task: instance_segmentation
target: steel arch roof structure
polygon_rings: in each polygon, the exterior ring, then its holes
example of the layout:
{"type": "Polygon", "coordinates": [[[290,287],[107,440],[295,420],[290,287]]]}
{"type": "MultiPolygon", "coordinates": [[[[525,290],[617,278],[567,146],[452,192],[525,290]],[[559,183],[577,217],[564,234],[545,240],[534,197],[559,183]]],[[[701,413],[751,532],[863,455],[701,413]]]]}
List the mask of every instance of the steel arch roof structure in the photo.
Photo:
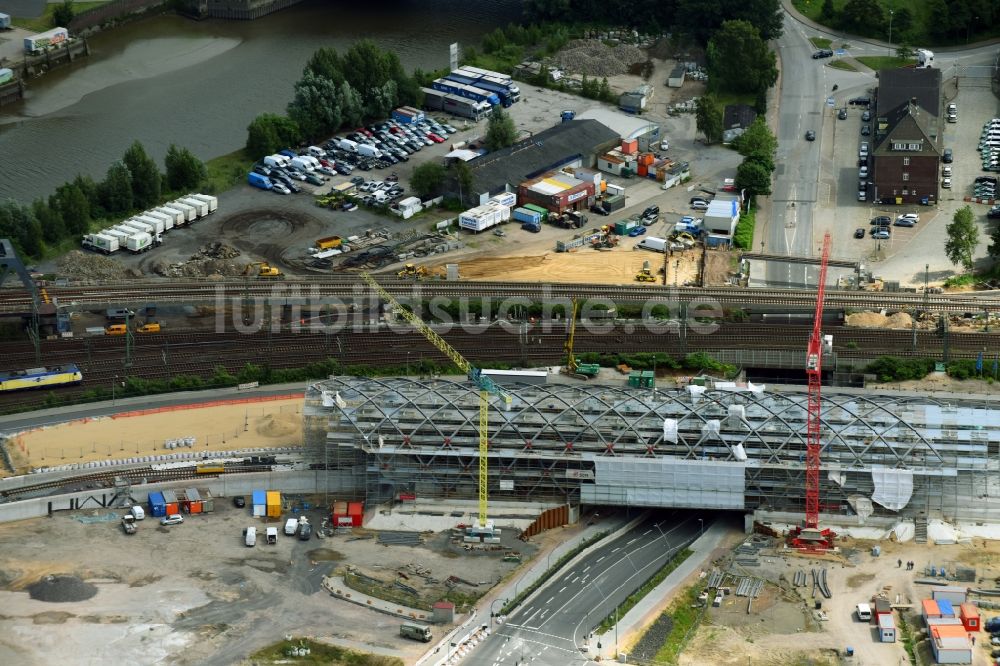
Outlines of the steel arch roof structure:
{"type": "MultiPolygon", "coordinates": [[[[724,390],[693,386],[677,390],[632,389],[607,384],[557,384],[512,386],[513,403],[507,412],[500,403],[490,403],[490,458],[512,499],[525,487],[578,501],[613,496],[592,488],[647,474],[650,491],[640,503],[674,502],[680,505],[743,509],[763,507],[801,509],[806,441],[806,392],[793,389],[780,392],[723,384],[724,390]],[[698,476],[700,488],[677,488],[657,499],[658,487],[682,482],[656,479],[682,473],[698,476]],[[742,505],[711,498],[713,492],[742,494],[742,505]],[[713,472],[726,476],[714,490],[713,472]]],[[[1000,496],[996,475],[1000,443],[1000,411],[982,400],[937,398],[920,394],[889,395],[827,389],[822,416],[822,496],[826,512],[852,513],[858,498],[874,500],[876,512],[935,509],[926,495],[936,497],[942,511],[954,510],[977,496],[1000,496]]],[[[330,460],[330,450],[367,470],[366,488],[416,486],[426,493],[463,494],[464,470],[478,443],[478,392],[471,383],[438,379],[338,377],[312,385],[306,393],[306,447],[313,461],[330,460]]],[[[627,487],[619,495],[629,501],[627,487]]]]}

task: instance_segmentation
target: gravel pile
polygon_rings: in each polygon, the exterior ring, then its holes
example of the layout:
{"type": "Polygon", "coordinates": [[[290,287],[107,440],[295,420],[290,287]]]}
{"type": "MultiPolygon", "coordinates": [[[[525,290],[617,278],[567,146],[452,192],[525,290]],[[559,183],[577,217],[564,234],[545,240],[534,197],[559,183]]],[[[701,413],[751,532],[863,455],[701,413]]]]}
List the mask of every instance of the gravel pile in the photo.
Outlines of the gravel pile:
{"type": "Polygon", "coordinates": [[[166,277],[194,277],[217,276],[233,277],[243,275],[247,265],[231,260],[242,255],[239,249],[217,241],[202,247],[190,257],[189,261],[173,264],[163,261],[154,262],[150,268],[155,274],[166,277]]]}
{"type": "Polygon", "coordinates": [[[663,646],[673,627],[673,621],[671,617],[663,613],[646,631],[640,640],[632,649],[630,656],[641,661],[651,661],[663,646]]]}
{"type": "Polygon", "coordinates": [[[204,246],[191,256],[192,261],[207,259],[230,259],[240,256],[241,252],[236,248],[217,241],[204,246]]]}
{"type": "Polygon", "coordinates": [[[28,587],[29,594],[32,599],[47,602],[77,602],[89,599],[97,594],[97,587],[74,576],[47,576],[28,587]]]}
{"type": "Polygon", "coordinates": [[[646,53],[638,47],[622,44],[612,47],[595,40],[573,40],[553,58],[554,64],[570,73],[585,75],[589,77],[608,77],[628,73],[630,66],[649,60],[646,53]]]}
{"type": "Polygon", "coordinates": [[[141,272],[124,266],[117,261],[108,257],[75,250],[60,258],[57,265],[59,275],[73,280],[121,280],[131,277],[141,277],[141,272]]]}

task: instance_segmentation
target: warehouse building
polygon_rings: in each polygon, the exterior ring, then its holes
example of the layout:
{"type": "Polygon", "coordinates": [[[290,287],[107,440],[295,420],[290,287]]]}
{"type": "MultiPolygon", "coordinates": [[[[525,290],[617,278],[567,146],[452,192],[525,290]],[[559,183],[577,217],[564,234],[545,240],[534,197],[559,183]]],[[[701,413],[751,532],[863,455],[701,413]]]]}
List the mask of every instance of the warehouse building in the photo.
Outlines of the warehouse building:
{"type": "Polygon", "coordinates": [[[466,193],[466,199],[482,204],[495,194],[506,191],[516,191],[522,182],[563,168],[595,167],[597,156],[619,143],[619,136],[615,131],[595,120],[586,119],[563,122],[511,146],[467,162],[472,172],[475,192],[471,197],[466,193]]]}
{"type": "Polygon", "coordinates": [[[622,141],[635,140],[639,151],[657,150],[661,140],[662,134],[660,126],[643,118],[618,112],[608,108],[598,107],[576,114],[576,119],[591,119],[599,122],[618,134],[622,141]]]}
{"type": "Polygon", "coordinates": [[[533,204],[543,207],[553,213],[559,214],[572,210],[586,210],[593,204],[595,196],[595,184],[593,180],[582,180],[563,172],[557,172],[524,182],[518,187],[518,201],[520,205],[533,204]]]}
{"type": "MultiPolygon", "coordinates": [[[[804,503],[807,396],[803,389],[770,394],[761,387],[728,383],[711,390],[694,384],[683,390],[656,390],[603,385],[554,384],[513,386],[511,409],[490,398],[490,496],[508,500],[551,500],[573,504],[723,509],[750,513],[757,510],[802,512],[804,503]]],[[[1000,510],[994,467],[1000,439],[1000,411],[985,401],[961,398],[941,400],[921,395],[884,395],[841,389],[824,391],[821,491],[825,513],[841,516],[915,516],[925,511],[950,519],[976,520],[1000,510]]],[[[304,411],[305,455],[328,470],[328,482],[340,490],[354,491],[371,505],[404,493],[436,498],[477,496],[479,391],[467,382],[432,379],[340,377],[314,384],[307,390],[304,411]]]]}

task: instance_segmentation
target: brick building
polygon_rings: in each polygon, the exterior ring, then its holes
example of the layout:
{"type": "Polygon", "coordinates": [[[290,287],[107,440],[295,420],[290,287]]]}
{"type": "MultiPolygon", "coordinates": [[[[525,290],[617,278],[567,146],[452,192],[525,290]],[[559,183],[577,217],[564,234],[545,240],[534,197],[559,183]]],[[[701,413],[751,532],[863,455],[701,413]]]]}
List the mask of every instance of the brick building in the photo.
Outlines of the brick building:
{"type": "Polygon", "coordinates": [[[933,68],[915,69],[880,70],[874,118],[871,178],[874,190],[871,194],[876,202],[900,204],[934,204],[938,199],[940,157],[943,150],[940,113],[941,71],[933,68]]]}

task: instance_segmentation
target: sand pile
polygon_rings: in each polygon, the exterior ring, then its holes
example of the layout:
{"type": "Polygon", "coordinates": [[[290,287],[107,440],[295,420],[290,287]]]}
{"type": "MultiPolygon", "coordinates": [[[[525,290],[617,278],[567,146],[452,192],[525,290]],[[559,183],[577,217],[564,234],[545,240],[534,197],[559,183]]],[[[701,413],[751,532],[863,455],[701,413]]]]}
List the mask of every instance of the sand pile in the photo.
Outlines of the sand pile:
{"type": "Polygon", "coordinates": [[[301,426],[301,417],[297,414],[289,413],[287,414],[269,414],[262,418],[256,427],[257,433],[266,437],[284,437],[297,433],[301,426]]]}
{"type": "Polygon", "coordinates": [[[913,319],[909,314],[902,312],[895,313],[890,316],[872,312],[861,312],[851,314],[847,316],[845,322],[847,326],[862,328],[885,329],[893,329],[912,328],[913,324],[913,319]]]}

